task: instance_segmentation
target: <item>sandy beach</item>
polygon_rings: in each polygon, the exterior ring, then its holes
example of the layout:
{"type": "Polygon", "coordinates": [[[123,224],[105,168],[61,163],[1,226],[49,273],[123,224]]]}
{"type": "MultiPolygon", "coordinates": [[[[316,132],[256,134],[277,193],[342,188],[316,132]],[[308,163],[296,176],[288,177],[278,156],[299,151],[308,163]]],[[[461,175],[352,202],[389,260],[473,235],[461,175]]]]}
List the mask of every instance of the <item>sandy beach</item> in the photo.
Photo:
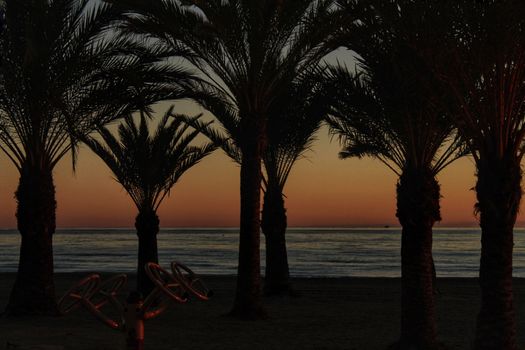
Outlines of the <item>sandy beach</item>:
{"type": "MultiPolygon", "coordinates": [[[[159,317],[146,323],[146,349],[321,349],[384,350],[399,335],[400,293],[400,280],[382,278],[294,279],[294,286],[300,293],[300,297],[293,298],[285,297],[265,299],[270,316],[268,320],[243,322],[223,316],[231,307],[236,277],[205,276],[207,283],[215,292],[213,299],[206,303],[193,300],[183,305],[175,305],[159,317]]],[[[34,349],[97,349],[116,350],[122,348],[123,340],[121,333],[108,329],[83,310],[76,310],[70,315],[52,318],[35,317],[10,319],[0,318],[0,349],[29,349],[36,345],[41,346],[34,349]]],[[[437,316],[440,340],[450,349],[469,349],[473,338],[475,319],[479,304],[479,290],[476,279],[439,279],[441,293],[437,298],[437,316]]],[[[515,286],[518,321],[518,344],[525,344],[525,279],[515,279],[515,286]]],[[[61,293],[84,274],[56,274],[57,295],[61,293]]],[[[4,306],[13,281],[14,274],[0,274],[0,303],[4,306]]]]}

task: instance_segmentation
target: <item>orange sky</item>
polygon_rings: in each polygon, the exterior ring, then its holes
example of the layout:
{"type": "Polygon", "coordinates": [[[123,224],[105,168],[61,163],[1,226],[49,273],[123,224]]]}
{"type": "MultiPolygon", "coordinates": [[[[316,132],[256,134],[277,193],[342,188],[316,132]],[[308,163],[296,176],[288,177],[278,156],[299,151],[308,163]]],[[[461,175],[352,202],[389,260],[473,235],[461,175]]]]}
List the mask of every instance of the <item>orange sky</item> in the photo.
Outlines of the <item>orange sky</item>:
{"type": "MultiPolygon", "coordinates": [[[[332,143],[324,127],[308,157],[298,162],[291,175],[285,190],[290,226],[358,226],[397,225],[395,215],[395,175],[378,161],[370,159],[339,160],[337,156],[339,146],[336,139],[332,143]]],[[[72,171],[70,158],[62,159],[55,171],[55,180],[57,195],[57,226],[62,227],[133,227],[136,210],[132,202],[101,161],[87,149],[83,148],[80,153],[76,175],[72,171]]],[[[185,174],[158,210],[162,227],[190,227],[239,226],[239,167],[218,151],[185,174]]],[[[446,169],[439,177],[442,188],[442,226],[461,225],[476,225],[477,221],[473,214],[474,192],[470,190],[474,185],[474,167],[471,159],[462,159],[446,169]]],[[[14,168],[2,154],[0,160],[0,227],[16,227],[14,194],[19,176],[14,168]]],[[[180,102],[178,112],[195,113],[195,107],[180,102]]],[[[166,103],[157,109],[161,112],[167,107],[166,103]]],[[[518,219],[522,222],[525,218],[523,213],[518,219]]]]}

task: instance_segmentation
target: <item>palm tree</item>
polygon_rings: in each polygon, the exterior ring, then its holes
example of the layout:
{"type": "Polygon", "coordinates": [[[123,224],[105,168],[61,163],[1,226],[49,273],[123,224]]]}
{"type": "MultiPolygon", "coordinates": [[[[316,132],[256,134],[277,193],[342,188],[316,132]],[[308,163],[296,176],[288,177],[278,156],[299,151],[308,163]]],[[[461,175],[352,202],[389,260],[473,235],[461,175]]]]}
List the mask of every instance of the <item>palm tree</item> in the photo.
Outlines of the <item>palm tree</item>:
{"type": "Polygon", "coordinates": [[[415,40],[413,45],[434,67],[453,93],[455,102],[461,112],[455,115],[454,121],[460,133],[467,142],[477,167],[476,203],[481,229],[481,256],[479,278],[481,290],[481,309],[478,315],[474,349],[516,350],[516,315],[514,306],[512,277],[513,229],[520,204],[522,193],[521,185],[522,175],[521,162],[524,156],[525,118],[524,108],[525,94],[525,8],[524,2],[502,1],[489,1],[481,2],[459,1],[450,6],[442,6],[426,12],[428,32],[435,37],[430,40],[441,43],[439,50],[430,50],[427,43],[415,40]]]}
{"type": "MultiPolygon", "coordinates": [[[[269,111],[267,147],[263,156],[263,186],[264,194],[261,226],[266,239],[266,264],[264,286],[265,294],[274,295],[292,292],[289,280],[289,269],[286,244],[286,236],[287,220],[284,196],[284,188],[295,163],[300,159],[309,148],[314,139],[328,108],[326,101],[322,101],[319,89],[322,76],[320,68],[300,75],[282,95],[275,98],[269,111]]],[[[226,154],[236,163],[241,164],[241,151],[238,146],[240,141],[233,138],[240,134],[238,120],[235,115],[228,114],[228,110],[220,108],[211,111],[220,120],[229,120],[230,130],[207,124],[199,118],[186,118],[185,122],[201,132],[216,144],[222,147],[226,154]]]]}
{"type": "Polygon", "coordinates": [[[52,238],[55,228],[55,188],[53,180],[53,168],[70,150],[76,160],[77,135],[87,133],[96,127],[132,110],[167,96],[181,95],[181,89],[174,89],[173,82],[176,76],[186,79],[189,74],[179,70],[152,65],[159,60],[156,56],[142,54],[141,43],[111,37],[107,30],[117,14],[108,5],[90,6],[88,0],[6,0],[6,25],[0,40],[0,148],[18,169],[21,178],[15,195],[18,203],[16,214],[18,226],[22,239],[18,271],[7,308],[7,314],[53,314],[57,312],[54,292],[52,238]],[[169,76],[170,85],[154,92],[153,87],[163,86],[165,76],[169,76]],[[148,78],[157,83],[146,83],[148,78]]]}
{"type": "Polygon", "coordinates": [[[322,99],[320,88],[321,78],[320,70],[316,70],[303,74],[293,85],[288,92],[276,98],[273,105],[268,127],[268,146],[263,157],[265,175],[264,182],[265,186],[261,225],[265,237],[266,249],[266,261],[264,290],[266,294],[271,295],[293,292],[290,285],[286,241],[287,218],[283,191],[289,176],[296,162],[301,159],[309,149],[315,139],[316,134],[327,111],[328,103],[322,99]]]}
{"type": "Polygon", "coordinates": [[[187,132],[189,126],[182,124],[180,116],[173,115],[173,107],[168,110],[160,121],[154,134],[150,135],[146,121],[145,113],[141,113],[139,126],[135,124],[131,115],[127,116],[122,124],[118,128],[119,140],[105,127],[99,128],[98,133],[104,142],[99,141],[91,136],[83,138],[84,142],[102,159],[112,172],[117,180],[127,192],[136,206],[138,211],[135,222],[139,242],[138,249],[137,290],[147,296],[154,286],[145,273],[145,263],[150,262],[158,263],[157,236],[159,229],[159,219],[156,213],[158,208],[171,189],[183,174],[215,149],[211,143],[200,146],[189,145],[198,136],[198,131],[187,132]]]}
{"type": "MultiPolygon", "coordinates": [[[[125,7],[136,13],[129,16],[124,26],[130,32],[144,35],[162,42],[168,47],[187,50],[185,58],[207,81],[195,85],[195,98],[201,105],[212,110],[223,108],[233,115],[239,126],[239,133],[235,138],[241,151],[241,204],[239,257],[236,294],[231,314],[243,318],[257,318],[265,315],[260,296],[260,214],[261,160],[267,145],[266,133],[270,106],[275,96],[288,87],[298,74],[315,64],[333,48],[324,44],[327,37],[344,23],[343,18],[334,14],[334,0],[303,1],[299,0],[265,0],[261,1],[241,0],[184,1],[189,7],[170,0],[157,0],[146,2],[139,0],[110,1],[125,7]]],[[[227,131],[237,132],[228,120],[219,120],[227,131]]]]}
{"type": "MultiPolygon", "coordinates": [[[[404,8],[393,6],[382,1],[371,1],[374,6],[362,8],[360,20],[352,31],[347,47],[358,54],[356,72],[351,72],[341,66],[331,68],[328,72],[327,92],[333,99],[333,108],[327,120],[333,132],[338,135],[343,143],[342,158],[370,156],[380,160],[398,176],[397,191],[397,216],[402,227],[401,245],[402,291],[401,337],[395,349],[437,349],[435,314],[432,248],[432,229],[435,222],[440,220],[440,187],[436,178],[437,174],[453,161],[464,154],[464,149],[450,122],[449,111],[439,107],[438,101],[448,97],[444,89],[426,63],[419,58],[403,36],[397,36],[394,18],[402,19],[404,8]]],[[[413,27],[413,34],[417,35],[417,27],[413,27]]]]}

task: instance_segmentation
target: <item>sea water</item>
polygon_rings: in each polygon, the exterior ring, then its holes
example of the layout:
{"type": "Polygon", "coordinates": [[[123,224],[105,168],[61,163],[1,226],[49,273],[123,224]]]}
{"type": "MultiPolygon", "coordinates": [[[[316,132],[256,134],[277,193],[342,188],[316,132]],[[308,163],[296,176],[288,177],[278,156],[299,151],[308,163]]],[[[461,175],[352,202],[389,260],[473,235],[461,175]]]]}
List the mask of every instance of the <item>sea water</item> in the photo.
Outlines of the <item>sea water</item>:
{"type": "MultiPolygon", "coordinates": [[[[287,232],[288,255],[291,275],[299,277],[400,277],[400,228],[290,228],[287,232]]],[[[54,259],[56,272],[132,272],[136,269],[137,239],[134,229],[59,229],[54,237],[54,259]]],[[[159,256],[160,264],[167,266],[171,260],[182,261],[200,274],[232,275],[236,273],[239,234],[237,228],[178,228],[161,230],[158,236],[159,256]]],[[[434,232],[434,243],[433,250],[438,277],[477,277],[480,255],[480,230],[476,228],[436,228],[434,232]]],[[[20,238],[16,230],[0,230],[0,272],[15,272],[17,268],[20,238]]],[[[525,277],[525,229],[515,229],[514,266],[514,276],[525,277]]],[[[264,235],[261,235],[261,265],[264,272],[264,235]]]]}

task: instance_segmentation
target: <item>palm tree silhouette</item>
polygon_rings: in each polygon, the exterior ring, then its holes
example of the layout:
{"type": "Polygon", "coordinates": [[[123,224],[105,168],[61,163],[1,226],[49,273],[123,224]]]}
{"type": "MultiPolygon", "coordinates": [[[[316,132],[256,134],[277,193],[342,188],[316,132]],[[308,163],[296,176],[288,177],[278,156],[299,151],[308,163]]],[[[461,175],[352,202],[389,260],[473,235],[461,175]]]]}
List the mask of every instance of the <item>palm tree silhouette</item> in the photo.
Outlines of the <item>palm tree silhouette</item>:
{"type": "Polygon", "coordinates": [[[182,90],[171,87],[154,91],[153,86],[161,86],[165,76],[169,76],[171,86],[174,78],[187,79],[188,75],[184,71],[152,65],[160,59],[152,55],[141,55],[141,43],[105,36],[116,14],[108,5],[90,6],[88,0],[56,0],[50,1],[6,0],[6,24],[0,39],[0,148],[18,169],[20,176],[16,197],[18,204],[16,213],[18,226],[22,238],[18,271],[6,311],[10,314],[53,314],[57,313],[54,293],[52,238],[55,228],[56,203],[52,169],[70,151],[75,162],[78,139],[73,135],[81,135],[125,113],[162,98],[182,96],[182,90]],[[143,82],[152,79],[148,85],[143,82]]]}
{"type": "Polygon", "coordinates": [[[435,176],[454,160],[464,155],[465,151],[450,122],[450,111],[440,107],[438,100],[447,98],[444,87],[436,78],[428,65],[417,56],[404,37],[396,36],[392,22],[382,23],[382,20],[390,20],[398,14],[398,7],[383,3],[370,8],[364,7],[359,22],[352,31],[346,46],[358,54],[356,72],[350,72],[346,67],[338,66],[328,70],[327,92],[333,99],[333,109],[327,120],[333,132],[340,137],[343,144],[341,158],[370,156],[380,160],[398,176],[397,191],[397,216],[402,227],[402,298],[401,337],[395,348],[406,349],[437,349],[434,297],[432,246],[432,228],[435,222],[440,220],[440,187],[435,176]]]}
{"type": "Polygon", "coordinates": [[[173,1],[112,0],[111,2],[132,10],[135,14],[129,16],[123,26],[128,32],[146,35],[162,42],[168,47],[186,49],[185,58],[206,80],[194,85],[195,100],[209,110],[224,109],[236,118],[236,125],[231,125],[229,120],[218,120],[232,134],[238,123],[240,132],[234,139],[239,141],[238,146],[241,151],[241,204],[239,258],[236,294],[231,315],[243,318],[257,318],[265,315],[260,296],[260,213],[261,161],[267,145],[267,126],[270,106],[275,96],[288,87],[298,74],[315,64],[334,48],[325,44],[325,39],[345,22],[334,8],[334,0],[304,1],[292,0],[184,1],[182,6],[173,1]]]}
{"type": "Polygon", "coordinates": [[[494,1],[480,2],[458,1],[452,6],[442,6],[421,11],[428,19],[425,25],[432,42],[440,42],[440,49],[432,51],[426,42],[415,40],[413,44],[434,67],[451,90],[460,113],[455,116],[454,122],[467,143],[475,161],[477,172],[476,192],[477,196],[476,210],[479,215],[481,230],[481,254],[479,278],[481,290],[481,308],[478,315],[474,349],[516,350],[516,315],[513,298],[512,268],[513,242],[513,230],[520,204],[522,193],[521,185],[522,175],[521,162],[524,156],[525,118],[523,103],[525,99],[525,4],[521,2],[502,2],[494,1]]]}
{"type": "MultiPolygon", "coordinates": [[[[266,238],[266,260],[264,293],[273,295],[292,292],[289,279],[289,269],[286,244],[286,238],[287,218],[283,191],[294,165],[309,149],[315,138],[315,134],[328,110],[328,104],[319,90],[322,86],[321,80],[324,76],[321,69],[317,68],[304,73],[291,84],[290,88],[274,99],[269,113],[267,140],[267,147],[263,156],[263,186],[264,194],[261,227],[266,238]]],[[[213,109],[212,105],[209,110],[220,120],[224,121],[228,120],[229,130],[203,122],[200,117],[192,118],[185,118],[185,122],[194,128],[200,131],[217,145],[223,148],[224,152],[236,163],[241,164],[241,151],[237,144],[241,141],[233,138],[240,134],[237,115],[231,115],[229,110],[223,108],[213,109]]]]}
{"type": "Polygon", "coordinates": [[[153,136],[149,133],[145,112],[140,113],[140,121],[138,125],[134,123],[132,116],[128,115],[118,127],[118,140],[105,126],[97,130],[103,141],[99,141],[92,136],[83,138],[84,143],[102,159],[131,198],[139,211],[135,221],[139,244],[138,249],[137,290],[147,296],[154,286],[145,273],[145,263],[150,262],[158,263],[157,235],[159,231],[159,219],[156,213],[158,208],[171,189],[183,174],[215,149],[211,143],[200,146],[189,145],[198,136],[198,131],[188,132],[188,126],[181,123],[180,116],[173,115],[173,107],[168,110],[160,121],[153,136]]]}
{"type": "Polygon", "coordinates": [[[271,295],[292,292],[289,280],[289,270],[285,235],[287,226],[287,219],[283,191],[289,176],[296,162],[303,157],[310,148],[323,119],[327,112],[328,103],[323,99],[324,95],[319,92],[322,74],[318,68],[302,75],[293,85],[288,92],[277,98],[274,103],[268,127],[268,146],[263,157],[265,176],[264,182],[265,186],[261,225],[266,241],[266,262],[264,292],[271,295]]]}

